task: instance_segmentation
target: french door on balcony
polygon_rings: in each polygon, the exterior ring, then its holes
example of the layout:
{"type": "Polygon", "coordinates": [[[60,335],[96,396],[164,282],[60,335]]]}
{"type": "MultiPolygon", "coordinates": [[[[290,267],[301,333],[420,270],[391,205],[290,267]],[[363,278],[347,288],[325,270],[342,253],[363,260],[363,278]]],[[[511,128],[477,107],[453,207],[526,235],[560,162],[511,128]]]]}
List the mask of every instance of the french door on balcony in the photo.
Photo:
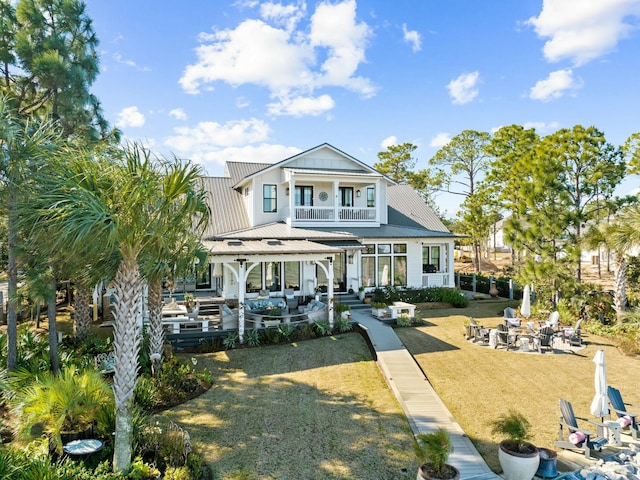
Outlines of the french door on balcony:
{"type": "MultiPolygon", "coordinates": [[[[347,292],[346,271],[346,255],[342,252],[335,254],[335,259],[333,264],[334,280],[334,292],[347,292]]],[[[323,269],[319,267],[316,267],[316,274],[318,282],[318,286],[322,289],[323,292],[327,292],[327,288],[328,284],[327,277],[323,269]]]]}

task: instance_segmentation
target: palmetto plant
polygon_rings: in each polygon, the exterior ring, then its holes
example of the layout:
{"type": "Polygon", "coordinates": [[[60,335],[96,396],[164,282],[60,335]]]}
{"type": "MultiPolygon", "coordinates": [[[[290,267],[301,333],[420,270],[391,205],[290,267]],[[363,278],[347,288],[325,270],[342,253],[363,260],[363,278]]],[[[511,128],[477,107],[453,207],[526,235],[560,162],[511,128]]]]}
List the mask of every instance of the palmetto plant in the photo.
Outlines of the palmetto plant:
{"type": "MultiPolygon", "coordinates": [[[[32,429],[35,425],[42,425],[43,433],[47,434],[57,450],[62,452],[62,445],[61,434],[65,432],[81,432],[92,426],[101,417],[100,410],[113,408],[113,395],[110,387],[105,381],[100,373],[91,369],[79,371],[74,367],[68,367],[58,375],[47,372],[36,379],[34,383],[20,391],[16,398],[17,407],[16,411],[19,415],[19,433],[30,434],[32,429]]],[[[97,425],[99,430],[102,425],[97,425]]]]}
{"type": "Polygon", "coordinates": [[[100,271],[102,278],[113,278],[115,303],[114,316],[114,336],[115,370],[113,386],[116,410],[116,423],[114,449],[114,470],[127,473],[131,462],[133,395],[139,368],[138,359],[141,338],[143,277],[140,263],[156,256],[160,260],[175,258],[177,254],[175,249],[184,246],[177,241],[181,233],[188,237],[186,217],[197,225],[209,219],[199,186],[200,168],[174,160],[158,159],[140,145],[132,144],[125,147],[116,155],[105,156],[75,155],[53,164],[45,171],[37,172],[38,195],[27,208],[25,215],[37,229],[50,232],[50,248],[65,250],[86,258],[86,264],[100,271]]]}

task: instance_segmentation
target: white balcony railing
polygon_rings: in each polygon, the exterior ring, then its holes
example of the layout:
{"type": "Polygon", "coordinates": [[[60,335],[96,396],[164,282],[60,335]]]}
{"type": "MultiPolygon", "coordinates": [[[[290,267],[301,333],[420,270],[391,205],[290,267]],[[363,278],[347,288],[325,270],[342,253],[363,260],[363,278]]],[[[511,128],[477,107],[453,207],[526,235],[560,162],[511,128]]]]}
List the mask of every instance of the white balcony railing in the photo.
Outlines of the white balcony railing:
{"type": "Polygon", "coordinates": [[[356,207],[314,207],[300,206],[294,208],[294,218],[296,221],[315,222],[332,222],[337,220],[340,221],[376,222],[376,209],[366,207],[362,208],[356,207]]]}

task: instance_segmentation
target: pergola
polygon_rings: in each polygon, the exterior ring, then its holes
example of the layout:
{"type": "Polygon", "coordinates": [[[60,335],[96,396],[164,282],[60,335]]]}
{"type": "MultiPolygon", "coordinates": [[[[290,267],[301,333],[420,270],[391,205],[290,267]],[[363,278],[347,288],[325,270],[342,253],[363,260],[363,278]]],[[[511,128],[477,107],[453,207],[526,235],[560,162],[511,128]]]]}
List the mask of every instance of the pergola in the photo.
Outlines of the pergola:
{"type": "Polygon", "coordinates": [[[324,270],[327,278],[328,318],[331,327],[333,327],[334,299],[334,292],[333,285],[334,277],[333,262],[336,254],[343,252],[342,248],[305,240],[286,240],[272,239],[250,240],[229,239],[217,241],[207,241],[203,242],[210,253],[210,262],[214,264],[220,264],[232,274],[238,285],[238,332],[241,343],[243,341],[245,326],[245,295],[248,275],[255,268],[259,267],[262,262],[278,262],[287,261],[312,262],[324,270]]]}

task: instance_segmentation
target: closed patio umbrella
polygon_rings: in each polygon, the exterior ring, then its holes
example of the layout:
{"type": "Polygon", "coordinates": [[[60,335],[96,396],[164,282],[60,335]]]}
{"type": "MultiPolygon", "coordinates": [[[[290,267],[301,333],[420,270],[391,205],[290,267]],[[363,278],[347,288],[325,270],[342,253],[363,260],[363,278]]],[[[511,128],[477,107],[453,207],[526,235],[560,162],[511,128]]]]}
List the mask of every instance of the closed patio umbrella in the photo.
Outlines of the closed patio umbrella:
{"type": "Polygon", "coordinates": [[[604,354],[604,350],[601,349],[596,352],[593,361],[596,365],[595,372],[595,395],[590,408],[591,414],[596,417],[603,417],[609,414],[607,389],[606,374],[606,367],[604,354]]]}
{"type": "Polygon", "coordinates": [[[529,284],[526,284],[523,291],[523,296],[521,305],[520,312],[523,317],[528,318],[531,314],[531,297],[530,288],[529,284]]]}
{"type": "Polygon", "coordinates": [[[212,271],[212,276],[217,278],[222,277],[222,264],[220,263],[214,263],[213,272],[212,271]]]}

